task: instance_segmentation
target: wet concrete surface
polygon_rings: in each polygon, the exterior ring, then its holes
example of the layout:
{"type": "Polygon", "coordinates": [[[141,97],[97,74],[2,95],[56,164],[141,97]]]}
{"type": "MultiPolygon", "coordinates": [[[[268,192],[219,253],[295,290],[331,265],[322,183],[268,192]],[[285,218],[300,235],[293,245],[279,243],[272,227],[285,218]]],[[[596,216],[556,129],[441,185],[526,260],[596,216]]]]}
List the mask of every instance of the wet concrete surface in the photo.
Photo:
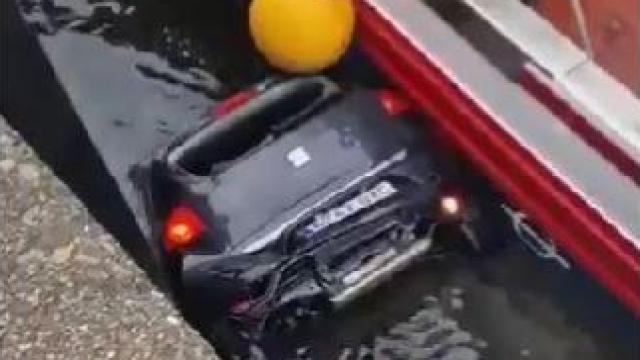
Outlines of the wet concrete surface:
{"type": "Polygon", "coordinates": [[[158,291],[118,244],[90,215],[85,207],[64,184],[60,182],[16,133],[9,128],[5,120],[0,116],[0,356],[3,360],[21,359],[215,359],[214,349],[190,328],[162,293],[158,291]]]}
{"type": "MultiPolygon", "coordinates": [[[[468,359],[480,358],[495,359],[640,359],[640,324],[580,271],[567,271],[557,264],[537,258],[515,238],[503,253],[485,257],[453,256],[440,259],[429,259],[342,312],[299,326],[292,334],[274,339],[265,346],[270,358],[329,358],[468,359]]],[[[245,42],[243,27],[233,22],[242,16],[229,2],[186,1],[177,6],[169,1],[142,1],[138,3],[97,1],[44,1],[27,0],[19,2],[24,16],[42,48],[68,103],[86,134],[73,137],[57,148],[61,154],[74,152],[77,140],[85,136],[80,150],[94,153],[105,168],[92,174],[105,193],[122,193],[121,209],[130,209],[134,219],[139,219],[140,206],[129,179],[130,166],[148,157],[175,134],[196,123],[208,120],[210,108],[225,94],[263,77],[264,69],[250,48],[235,45],[245,42]]],[[[99,194],[74,190],[110,231],[122,230],[126,211],[103,212],[99,194]]],[[[54,125],[39,122],[26,126],[11,119],[37,151],[47,151],[49,129],[66,123],[62,119],[54,125]]],[[[47,161],[66,182],[92,182],[80,169],[75,177],[69,164],[47,161]]],[[[124,231],[116,235],[126,249],[140,234],[130,236],[124,231]]],[[[144,263],[144,251],[133,252],[139,263],[144,263]]],[[[79,302],[80,307],[91,308],[91,302],[79,302]]],[[[144,222],[137,221],[145,233],[144,222]]]]}

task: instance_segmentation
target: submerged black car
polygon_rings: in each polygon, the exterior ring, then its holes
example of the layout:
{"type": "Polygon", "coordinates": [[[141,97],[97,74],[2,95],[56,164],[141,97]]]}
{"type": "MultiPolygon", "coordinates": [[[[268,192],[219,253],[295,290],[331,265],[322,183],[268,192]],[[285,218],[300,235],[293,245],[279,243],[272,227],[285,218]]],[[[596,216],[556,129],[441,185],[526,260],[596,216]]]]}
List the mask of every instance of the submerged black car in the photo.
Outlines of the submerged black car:
{"type": "Polygon", "coordinates": [[[435,241],[438,226],[464,221],[466,207],[457,192],[448,163],[435,155],[437,150],[420,124],[402,116],[403,103],[388,93],[364,89],[341,90],[333,83],[322,77],[294,79],[270,85],[267,89],[245,93],[243,101],[233,100],[238,106],[217,119],[181,136],[159,154],[146,169],[147,185],[143,187],[157,257],[172,277],[188,308],[209,319],[232,318],[246,324],[262,324],[273,314],[292,305],[341,307],[430,251],[435,241]]]}

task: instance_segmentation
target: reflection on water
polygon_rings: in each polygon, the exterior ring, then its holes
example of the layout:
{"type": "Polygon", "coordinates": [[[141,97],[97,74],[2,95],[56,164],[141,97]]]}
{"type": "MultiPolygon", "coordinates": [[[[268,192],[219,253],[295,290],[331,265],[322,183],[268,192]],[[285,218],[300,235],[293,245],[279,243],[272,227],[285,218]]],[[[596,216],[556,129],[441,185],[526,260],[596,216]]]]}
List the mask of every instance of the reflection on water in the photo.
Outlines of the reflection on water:
{"type": "Polygon", "coordinates": [[[244,13],[241,0],[225,1],[205,1],[189,0],[178,3],[170,0],[142,0],[138,1],[124,0],[117,1],[83,0],[19,0],[25,18],[33,28],[42,34],[52,36],[61,31],[71,31],[96,36],[115,46],[130,46],[141,52],[152,52],[165,60],[175,69],[190,69],[210,74],[231,86],[239,86],[258,79],[265,75],[260,61],[256,57],[248,39],[248,30],[243,21],[244,13]]]}
{"type": "MultiPolygon", "coordinates": [[[[637,322],[614,301],[577,269],[569,270],[533,255],[515,236],[502,253],[485,257],[453,256],[426,260],[339,313],[324,315],[300,324],[284,335],[273,334],[264,339],[261,349],[254,346],[249,349],[249,357],[279,359],[477,359],[638,359],[640,354],[636,341],[640,335],[637,322]]],[[[209,117],[209,107],[227,93],[264,77],[267,72],[250,46],[241,7],[244,0],[132,1],[60,0],[18,0],[25,18],[32,29],[36,31],[60,82],[99,153],[134,213],[139,205],[128,178],[129,168],[167,142],[172,135],[209,117]]],[[[363,66],[357,66],[361,78],[374,78],[363,66]]]]}
{"type": "MultiPolygon", "coordinates": [[[[333,315],[337,318],[327,321],[309,325],[309,329],[298,329],[299,332],[308,331],[309,338],[294,333],[292,338],[300,338],[283,347],[281,342],[264,346],[270,354],[261,353],[265,358],[362,360],[369,359],[446,359],[471,360],[480,358],[482,351],[489,345],[483,340],[475,337],[470,333],[461,329],[457,320],[446,313],[451,310],[461,310],[464,306],[463,289],[454,288],[439,297],[429,295],[417,299],[419,303],[412,314],[396,321],[391,321],[389,315],[379,314],[380,320],[388,324],[360,324],[358,330],[347,324],[345,329],[334,328],[341,322],[338,318],[347,318],[350,313],[333,315]],[[289,352],[282,352],[282,348],[288,348],[289,352]],[[347,330],[351,334],[344,334],[347,330]]],[[[366,306],[372,312],[376,307],[366,306]]]]}

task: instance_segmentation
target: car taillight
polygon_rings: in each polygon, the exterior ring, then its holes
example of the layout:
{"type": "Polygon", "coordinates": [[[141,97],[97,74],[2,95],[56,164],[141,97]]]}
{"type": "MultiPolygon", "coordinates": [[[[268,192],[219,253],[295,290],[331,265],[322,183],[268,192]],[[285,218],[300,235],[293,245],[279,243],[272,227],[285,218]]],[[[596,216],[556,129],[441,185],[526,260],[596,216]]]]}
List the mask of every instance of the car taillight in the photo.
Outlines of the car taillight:
{"type": "Polygon", "coordinates": [[[198,243],[204,233],[205,227],[199,216],[191,209],[183,205],[172,210],[165,224],[164,237],[166,250],[170,252],[181,252],[193,247],[198,243]]]}
{"type": "Polygon", "coordinates": [[[396,91],[387,89],[385,90],[380,90],[378,93],[378,99],[383,108],[388,115],[395,118],[405,115],[412,110],[412,105],[409,99],[403,95],[396,91]]]}
{"type": "Polygon", "coordinates": [[[213,117],[217,119],[226,115],[232,112],[247,103],[258,95],[258,91],[254,90],[245,90],[247,91],[242,91],[235,94],[225,100],[216,107],[213,112],[213,117]]]}
{"type": "Polygon", "coordinates": [[[452,217],[459,216],[461,212],[462,208],[461,200],[457,196],[453,195],[445,195],[440,198],[440,209],[441,213],[445,216],[452,217]]]}
{"type": "Polygon", "coordinates": [[[438,200],[438,214],[440,221],[445,223],[458,222],[463,220],[466,215],[467,209],[464,198],[461,193],[447,192],[441,194],[438,200]]]}

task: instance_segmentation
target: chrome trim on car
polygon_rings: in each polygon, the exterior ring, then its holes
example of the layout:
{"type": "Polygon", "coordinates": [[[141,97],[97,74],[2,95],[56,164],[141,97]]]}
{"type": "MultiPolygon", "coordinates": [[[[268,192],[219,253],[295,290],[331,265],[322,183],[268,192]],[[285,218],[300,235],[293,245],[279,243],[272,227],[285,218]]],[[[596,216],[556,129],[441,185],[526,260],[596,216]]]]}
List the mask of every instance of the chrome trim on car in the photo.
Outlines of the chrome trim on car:
{"type": "Polygon", "coordinates": [[[343,281],[347,287],[337,295],[333,296],[330,300],[335,308],[341,308],[350,303],[355,299],[374,289],[400,271],[404,270],[417,261],[428,252],[431,247],[433,241],[430,235],[426,237],[416,240],[408,249],[403,252],[398,254],[394,248],[388,251],[371,260],[371,266],[364,265],[362,269],[353,272],[347,275],[343,281]]]}

